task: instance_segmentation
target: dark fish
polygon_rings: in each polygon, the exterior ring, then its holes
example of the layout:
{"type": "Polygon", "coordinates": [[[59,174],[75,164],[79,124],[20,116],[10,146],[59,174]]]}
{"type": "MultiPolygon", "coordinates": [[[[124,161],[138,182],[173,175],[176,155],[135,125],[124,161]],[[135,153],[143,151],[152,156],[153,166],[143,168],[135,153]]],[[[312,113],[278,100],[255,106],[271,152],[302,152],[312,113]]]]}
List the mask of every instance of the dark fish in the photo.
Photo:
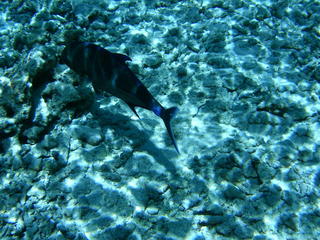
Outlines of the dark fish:
{"type": "Polygon", "coordinates": [[[178,109],[174,107],[166,109],[156,100],[142,83],[129,68],[125,62],[131,60],[128,56],[116,53],[113,53],[103,48],[91,43],[81,42],[75,42],[66,46],[62,53],[62,63],[66,64],[73,70],[78,73],[88,75],[92,82],[93,87],[96,93],[107,92],[123,100],[138,117],[139,117],[134,107],[141,107],[149,110],[153,112],[158,116],[162,118],[167,129],[168,133],[177,152],[179,153],[179,151],[171,128],[170,121],[176,113],[178,109]]]}

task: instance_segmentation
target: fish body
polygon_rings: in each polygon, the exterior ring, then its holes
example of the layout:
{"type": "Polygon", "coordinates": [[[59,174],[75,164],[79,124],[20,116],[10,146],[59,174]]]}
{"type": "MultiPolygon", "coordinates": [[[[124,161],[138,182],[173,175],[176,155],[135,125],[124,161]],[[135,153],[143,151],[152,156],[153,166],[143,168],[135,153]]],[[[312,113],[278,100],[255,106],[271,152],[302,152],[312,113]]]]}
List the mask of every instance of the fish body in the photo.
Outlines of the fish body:
{"type": "Polygon", "coordinates": [[[174,107],[166,109],[156,100],[142,83],[129,68],[125,61],[132,61],[128,56],[117,53],[113,53],[95,44],[84,42],[75,42],[66,46],[63,51],[61,57],[62,63],[66,64],[74,71],[78,73],[87,75],[92,82],[93,87],[96,93],[106,92],[123,100],[138,117],[139,117],[134,107],[140,107],[152,111],[158,116],[162,118],[167,129],[168,133],[177,152],[179,152],[171,127],[170,121],[176,113],[178,109],[174,107]]]}

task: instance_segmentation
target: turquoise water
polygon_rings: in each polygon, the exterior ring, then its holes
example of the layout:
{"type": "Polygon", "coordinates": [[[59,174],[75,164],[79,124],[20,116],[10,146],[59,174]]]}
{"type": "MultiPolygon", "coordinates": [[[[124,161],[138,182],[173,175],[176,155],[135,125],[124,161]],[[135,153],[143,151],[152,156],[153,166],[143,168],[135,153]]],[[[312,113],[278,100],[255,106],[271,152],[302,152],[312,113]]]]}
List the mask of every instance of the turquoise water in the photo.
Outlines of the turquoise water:
{"type": "Polygon", "coordinates": [[[253,239],[318,239],[320,228],[319,193],[320,177],[319,119],[320,67],[320,3],[314,1],[127,1],[90,1],[29,0],[0,2],[0,239],[164,239],[168,240],[253,239]],[[157,101],[167,108],[177,106],[179,111],[171,123],[181,154],[177,154],[160,118],[145,109],[137,108],[138,118],[123,101],[108,94],[96,94],[88,76],[78,74],[60,61],[61,52],[67,44],[74,41],[92,42],[112,52],[127,55],[132,59],[128,65],[157,101]]]}

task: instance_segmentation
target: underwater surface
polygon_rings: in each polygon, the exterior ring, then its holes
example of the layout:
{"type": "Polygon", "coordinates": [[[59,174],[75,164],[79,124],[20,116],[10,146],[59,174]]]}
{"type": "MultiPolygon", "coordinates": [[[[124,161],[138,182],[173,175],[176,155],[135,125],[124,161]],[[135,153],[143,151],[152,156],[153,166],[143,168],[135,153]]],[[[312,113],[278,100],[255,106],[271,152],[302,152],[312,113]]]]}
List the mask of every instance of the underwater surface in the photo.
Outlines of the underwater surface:
{"type": "MultiPolygon", "coordinates": [[[[320,149],[319,145],[320,77],[320,1],[274,1],[206,0],[200,1],[154,0],[134,1],[96,0],[1,0],[0,7],[0,240],[20,239],[137,240],[143,239],[170,240],[252,239],[256,240],[297,239],[320,239],[320,149]],[[178,111],[171,124],[180,154],[176,150],[160,117],[147,109],[135,108],[140,120],[124,101],[109,94],[96,92],[89,76],[71,69],[60,59],[65,46],[73,42],[89,42],[113,52],[128,56],[133,60],[125,62],[156,100],[165,108],[178,107],[178,111]]],[[[74,58],[75,63],[86,61],[87,66],[101,64],[102,70],[106,66],[89,55],[74,58]]]]}

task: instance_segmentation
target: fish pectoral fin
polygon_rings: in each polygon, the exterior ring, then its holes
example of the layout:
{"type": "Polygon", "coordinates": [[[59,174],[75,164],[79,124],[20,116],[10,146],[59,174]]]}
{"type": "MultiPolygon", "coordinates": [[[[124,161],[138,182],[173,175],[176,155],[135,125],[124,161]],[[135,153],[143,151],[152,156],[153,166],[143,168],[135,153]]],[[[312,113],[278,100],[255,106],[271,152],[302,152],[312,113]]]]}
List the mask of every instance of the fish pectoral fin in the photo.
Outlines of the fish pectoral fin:
{"type": "Polygon", "coordinates": [[[124,62],[128,61],[132,61],[132,59],[128,56],[121,54],[117,53],[113,53],[113,56],[120,61],[124,63],[124,62]]]}
{"type": "Polygon", "coordinates": [[[126,102],[129,107],[139,119],[140,119],[140,118],[135,109],[136,106],[134,104],[128,103],[126,102]]]}

